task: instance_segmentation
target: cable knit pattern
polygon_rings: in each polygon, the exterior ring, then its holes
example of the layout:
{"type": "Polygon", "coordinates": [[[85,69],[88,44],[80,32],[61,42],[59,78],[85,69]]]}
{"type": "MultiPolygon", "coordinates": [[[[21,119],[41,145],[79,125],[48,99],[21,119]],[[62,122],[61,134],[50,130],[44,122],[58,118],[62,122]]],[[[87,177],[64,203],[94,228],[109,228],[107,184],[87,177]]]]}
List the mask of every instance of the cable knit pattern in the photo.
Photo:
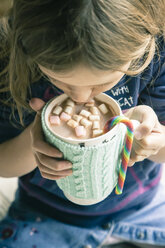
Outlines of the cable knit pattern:
{"type": "Polygon", "coordinates": [[[124,140],[124,133],[119,125],[117,136],[113,136],[113,139],[106,143],[102,143],[96,146],[85,147],[81,147],[77,145],[70,144],[63,141],[56,137],[53,133],[47,126],[44,119],[46,105],[41,113],[42,125],[45,136],[46,141],[52,145],[58,148],[63,154],[64,158],[72,162],[73,166],[73,175],[57,180],[58,186],[62,189],[64,193],[78,199],[95,199],[98,201],[103,199],[107,197],[112,191],[117,184],[118,174],[119,169],[121,160],[119,154],[121,154],[124,140]]]}

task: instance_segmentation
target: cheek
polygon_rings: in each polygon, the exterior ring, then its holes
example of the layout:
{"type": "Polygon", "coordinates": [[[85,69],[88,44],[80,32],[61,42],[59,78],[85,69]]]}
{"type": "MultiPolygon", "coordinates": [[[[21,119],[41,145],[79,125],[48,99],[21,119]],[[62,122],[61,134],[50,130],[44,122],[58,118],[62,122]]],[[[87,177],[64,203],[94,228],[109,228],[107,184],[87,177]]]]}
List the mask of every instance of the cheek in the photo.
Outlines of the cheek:
{"type": "Polygon", "coordinates": [[[95,87],[92,92],[92,93],[96,94],[110,90],[113,86],[114,85],[109,85],[107,86],[99,87],[95,87]]]}
{"type": "Polygon", "coordinates": [[[67,86],[57,82],[55,82],[52,80],[50,80],[53,85],[60,89],[64,91],[68,91],[69,89],[67,86]]]}
{"type": "Polygon", "coordinates": [[[103,92],[110,90],[115,86],[117,85],[120,80],[118,80],[115,82],[110,84],[103,87],[103,92]]]}

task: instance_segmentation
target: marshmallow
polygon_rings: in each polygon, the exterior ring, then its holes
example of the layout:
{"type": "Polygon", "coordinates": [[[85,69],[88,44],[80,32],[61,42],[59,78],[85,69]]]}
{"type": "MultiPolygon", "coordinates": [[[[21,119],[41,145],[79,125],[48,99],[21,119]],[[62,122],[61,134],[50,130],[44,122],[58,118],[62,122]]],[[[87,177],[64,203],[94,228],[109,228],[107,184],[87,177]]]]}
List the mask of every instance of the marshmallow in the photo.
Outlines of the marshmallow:
{"type": "Polygon", "coordinates": [[[68,106],[71,106],[72,108],[76,105],[75,104],[71,99],[68,99],[66,102],[67,107],[68,106]]]}
{"type": "Polygon", "coordinates": [[[71,116],[68,114],[64,112],[62,112],[60,116],[60,118],[61,120],[66,122],[67,121],[71,119],[71,116]]]}
{"type": "Polygon", "coordinates": [[[100,120],[100,116],[98,115],[90,115],[89,118],[90,121],[99,121],[100,120]]]}
{"type": "Polygon", "coordinates": [[[91,114],[89,111],[82,109],[80,113],[80,115],[84,116],[84,117],[88,118],[91,114]]]}
{"type": "Polygon", "coordinates": [[[82,118],[80,122],[82,126],[83,125],[86,129],[87,128],[92,125],[92,122],[86,119],[87,118],[82,118]]]}
{"type": "Polygon", "coordinates": [[[66,106],[66,109],[65,107],[64,112],[70,115],[72,114],[73,110],[74,109],[70,106],[66,106]]]}
{"type": "Polygon", "coordinates": [[[93,124],[92,128],[93,130],[96,129],[100,129],[100,122],[98,121],[94,121],[93,124]]]}
{"type": "Polygon", "coordinates": [[[103,130],[99,130],[95,129],[94,131],[93,129],[93,137],[95,137],[99,136],[103,134],[103,130]]]}
{"type": "Polygon", "coordinates": [[[91,100],[85,104],[86,107],[90,107],[94,106],[95,101],[93,100],[91,100]]]}
{"type": "Polygon", "coordinates": [[[74,121],[76,120],[70,119],[67,123],[67,125],[73,128],[77,127],[78,126],[78,122],[74,121]]]}
{"type": "Polygon", "coordinates": [[[80,121],[83,117],[79,115],[76,115],[76,114],[72,116],[73,119],[79,123],[80,121]]]}
{"type": "Polygon", "coordinates": [[[85,130],[84,126],[77,126],[75,129],[76,136],[78,137],[82,137],[86,136],[86,128],[85,130]]]}
{"type": "MultiPolygon", "coordinates": [[[[111,109],[109,105],[103,102],[98,101],[94,99],[93,99],[86,103],[81,106],[77,106],[75,102],[70,98],[67,98],[65,101],[55,105],[50,115],[49,116],[49,121],[50,125],[55,126],[63,125],[62,121],[66,122],[65,127],[66,128],[68,128],[68,133],[69,131],[69,127],[75,130],[75,136],[79,138],[84,137],[89,138],[93,137],[93,138],[101,135],[104,134],[103,130],[101,129],[102,127],[102,122],[104,118],[108,118],[102,116],[106,114],[109,112],[109,107],[111,111],[111,109]]],[[[58,128],[57,131],[59,131],[58,128]]]]}
{"type": "Polygon", "coordinates": [[[103,114],[107,114],[108,113],[108,109],[104,103],[98,106],[98,107],[103,114]]]}
{"type": "Polygon", "coordinates": [[[90,108],[91,113],[94,115],[99,115],[99,111],[97,107],[94,106],[90,108]]]}
{"type": "Polygon", "coordinates": [[[61,106],[56,106],[53,110],[53,114],[58,115],[63,111],[61,110],[63,110],[61,106]]]}
{"type": "Polygon", "coordinates": [[[60,125],[60,120],[59,116],[53,115],[51,117],[50,115],[49,121],[50,119],[50,124],[53,125],[60,125]]]}

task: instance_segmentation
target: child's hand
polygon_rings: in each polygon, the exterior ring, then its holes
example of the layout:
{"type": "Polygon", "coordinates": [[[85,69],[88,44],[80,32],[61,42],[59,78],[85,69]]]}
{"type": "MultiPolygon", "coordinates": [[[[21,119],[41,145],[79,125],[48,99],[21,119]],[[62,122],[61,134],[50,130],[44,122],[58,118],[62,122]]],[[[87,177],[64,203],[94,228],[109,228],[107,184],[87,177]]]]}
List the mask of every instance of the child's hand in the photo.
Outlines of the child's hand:
{"type": "Polygon", "coordinates": [[[58,149],[50,145],[46,142],[45,143],[44,138],[42,130],[40,112],[45,103],[40,99],[38,98],[33,98],[29,103],[32,109],[36,111],[37,113],[31,130],[32,148],[36,162],[40,171],[41,175],[45,178],[55,180],[68,176],[72,174],[72,170],[71,169],[72,165],[69,161],[63,160],[61,159],[63,155],[58,149]]]}
{"type": "Polygon", "coordinates": [[[165,146],[165,133],[163,127],[159,122],[157,117],[153,109],[148,106],[144,105],[140,105],[133,108],[128,111],[125,115],[130,119],[134,119],[139,120],[140,124],[136,130],[135,129],[133,147],[131,153],[130,160],[128,166],[131,166],[136,162],[144,160],[144,159],[156,154],[160,151],[161,148],[165,146]]]}

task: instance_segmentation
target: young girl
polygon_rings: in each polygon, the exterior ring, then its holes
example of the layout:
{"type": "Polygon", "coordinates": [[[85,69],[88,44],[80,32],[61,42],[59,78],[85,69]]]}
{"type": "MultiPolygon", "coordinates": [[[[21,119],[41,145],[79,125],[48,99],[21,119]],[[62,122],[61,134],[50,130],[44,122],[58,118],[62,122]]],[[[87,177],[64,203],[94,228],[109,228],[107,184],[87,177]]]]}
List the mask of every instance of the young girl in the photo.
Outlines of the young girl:
{"type": "Polygon", "coordinates": [[[165,12],[165,0],[159,0],[62,0],[15,0],[13,7],[8,17],[1,21],[1,63],[0,110],[0,177],[19,177],[19,185],[15,200],[12,204],[6,217],[0,224],[0,247],[25,248],[56,248],[107,247],[113,242],[128,242],[126,247],[165,247],[165,190],[160,183],[162,168],[161,163],[165,161],[165,128],[163,124],[165,120],[165,68],[164,64],[165,52],[164,34],[165,12]],[[135,137],[123,192],[120,196],[113,192],[102,202],[88,206],[81,206],[68,201],[55,182],[60,178],[72,175],[72,163],[63,159],[63,154],[58,150],[45,142],[41,128],[40,112],[46,101],[64,92],[76,102],[83,103],[88,101],[101,92],[105,92],[117,100],[126,116],[130,118],[139,120],[140,124],[135,133],[135,137]]]}

